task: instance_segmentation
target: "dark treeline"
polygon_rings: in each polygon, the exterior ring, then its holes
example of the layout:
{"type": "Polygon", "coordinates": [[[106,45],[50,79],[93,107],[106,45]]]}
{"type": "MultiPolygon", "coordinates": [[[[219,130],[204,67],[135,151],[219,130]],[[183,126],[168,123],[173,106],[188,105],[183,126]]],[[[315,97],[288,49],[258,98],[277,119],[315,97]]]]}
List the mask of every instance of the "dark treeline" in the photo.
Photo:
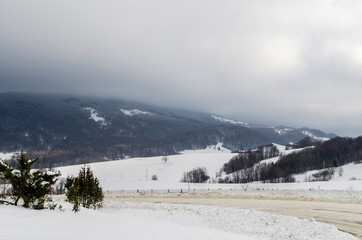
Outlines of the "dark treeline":
{"type": "Polygon", "coordinates": [[[319,144],[321,142],[316,141],[312,142],[314,141],[309,137],[308,136],[302,139],[298,142],[293,144],[288,144],[286,147],[287,150],[292,149],[296,149],[303,148],[311,146],[315,146],[319,144]]]}
{"type": "Polygon", "coordinates": [[[276,146],[272,144],[268,145],[259,147],[257,150],[251,150],[243,152],[239,152],[239,154],[231,159],[229,162],[224,164],[222,170],[228,174],[238,171],[238,170],[250,168],[252,167],[257,163],[265,159],[266,159],[279,156],[279,152],[276,146]]]}
{"type": "Polygon", "coordinates": [[[274,163],[261,163],[255,165],[252,167],[240,170],[232,173],[230,178],[228,175],[225,179],[218,181],[221,183],[244,183],[256,181],[269,182],[273,183],[288,182],[293,182],[295,181],[294,177],[290,174],[285,174],[276,167],[274,163]]]}
{"type": "Polygon", "coordinates": [[[294,153],[280,157],[280,160],[274,166],[279,169],[285,173],[294,174],[303,173],[310,170],[315,170],[319,169],[336,167],[344,165],[348,163],[357,162],[362,160],[362,137],[354,138],[344,138],[338,137],[319,144],[313,148],[307,148],[299,152],[294,153]]]}
{"type": "MultiPolygon", "coordinates": [[[[351,138],[344,138],[338,137],[318,144],[312,148],[306,148],[300,151],[279,157],[281,158],[276,163],[252,164],[246,161],[245,168],[240,168],[233,172],[231,177],[224,179],[224,182],[231,182],[242,183],[254,181],[281,182],[290,182],[294,181],[293,175],[303,173],[310,170],[314,170],[337,167],[354,162],[360,162],[362,159],[362,136],[355,139],[351,138]]],[[[233,158],[228,164],[236,161],[233,158]]]]}

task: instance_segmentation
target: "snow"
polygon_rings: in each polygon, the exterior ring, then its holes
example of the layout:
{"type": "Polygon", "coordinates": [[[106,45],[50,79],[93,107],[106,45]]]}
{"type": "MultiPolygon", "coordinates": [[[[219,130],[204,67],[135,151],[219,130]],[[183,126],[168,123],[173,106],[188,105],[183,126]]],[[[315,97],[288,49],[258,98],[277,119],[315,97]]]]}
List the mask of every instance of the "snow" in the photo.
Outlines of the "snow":
{"type": "Polygon", "coordinates": [[[324,137],[318,137],[316,136],[312,133],[308,131],[302,131],[302,134],[318,141],[327,141],[331,139],[324,137]]]}
{"type": "Polygon", "coordinates": [[[154,115],[151,113],[146,111],[142,111],[137,109],[129,110],[120,109],[120,111],[124,114],[128,116],[132,116],[130,117],[137,115],[154,115]]]}
{"type": "MultiPolygon", "coordinates": [[[[343,171],[343,172],[341,176],[337,173],[337,167],[331,181],[332,182],[337,183],[335,184],[342,183],[356,181],[361,181],[362,179],[362,163],[357,164],[351,163],[348,164],[343,166],[342,165],[343,171]]],[[[295,177],[297,181],[302,182],[309,176],[322,170],[322,169],[318,170],[309,171],[305,173],[297,175],[295,177]]]]}
{"type": "MultiPolygon", "coordinates": [[[[312,174],[311,172],[305,174],[295,175],[297,182],[293,183],[261,183],[257,182],[244,184],[217,184],[212,181],[225,163],[229,161],[235,154],[223,148],[221,142],[216,145],[208,147],[202,150],[191,150],[185,151],[180,154],[167,156],[168,160],[165,164],[162,160],[163,156],[146,158],[137,158],[95,163],[89,164],[94,173],[99,179],[102,186],[105,191],[147,191],[174,192],[199,190],[226,190],[224,191],[249,189],[259,190],[263,189],[268,191],[281,190],[286,190],[290,191],[299,190],[309,190],[313,189],[317,190],[357,191],[362,191],[362,164],[351,164],[344,166],[344,172],[341,178],[336,172],[331,181],[325,182],[304,182],[305,175],[312,174]],[[179,182],[185,172],[197,167],[205,167],[211,179],[206,183],[185,183],[179,182]],[[158,181],[151,180],[153,175],[157,175],[158,181]],[[352,181],[352,178],[357,180],[352,181]]],[[[80,169],[84,165],[75,165],[58,168],[64,178],[70,175],[77,175],[80,169]]],[[[277,161],[279,157],[269,159],[262,161],[268,163],[273,161],[277,161]]],[[[283,151],[284,155],[301,149],[283,151]]],[[[284,146],[278,146],[282,150],[284,146]]]]}
{"type": "Polygon", "coordinates": [[[40,211],[25,209],[21,207],[0,205],[1,218],[0,223],[2,227],[0,234],[0,239],[15,240],[35,239],[42,240],[51,238],[55,240],[72,239],[114,239],[126,239],[141,240],[145,239],[170,240],[192,239],[209,240],[218,240],[223,239],[234,240],[283,240],[289,239],[300,240],[304,239],[331,240],[357,240],[352,235],[339,231],[333,226],[317,222],[312,219],[308,220],[248,210],[208,206],[147,203],[128,203],[107,201],[103,209],[97,210],[82,209],[77,213],[71,212],[71,206],[65,202],[58,202],[63,206],[63,211],[57,210],[44,210],[40,211]]]}
{"type": "MultiPolygon", "coordinates": [[[[166,163],[162,161],[162,156],[145,158],[136,158],[112,161],[89,164],[94,173],[99,179],[101,184],[105,190],[121,190],[154,189],[176,189],[187,188],[190,186],[186,183],[181,183],[180,180],[183,176],[184,172],[189,171],[197,167],[205,167],[210,177],[215,177],[217,171],[219,172],[224,163],[228,162],[235,154],[224,148],[219,143],[218,145],[210,146],[203,150],[187,151],[177,155],[169,155],[166,163]],[[151,181],[152,175],[157,175],[158,181],[151,181]]],[[[63,177],[70,175],[77,175],[82,165],[72,165],[74,166],[61,167],[57,169],[60,170],[63,177]]],[[[191,184],[195,188],[208,188],[208,185],[202,184],[191,184]]]]}
{"type": "MultiPolygon", "coordinates": [[[[12,240],[39,239],[70,239],[101,239],[172,239],[176,240],[187,239],[207,239],[211,240],[222,239],[256,240],[313,239],[340,240],[358,239],[351,235],[337,230],[334,226],[317,222],[312,219],[304,219],[267,213],[263,213],[252,210],[193,205],[184,205],[160,203],[129,203],[107,200],[100,210],[81,209],[79,213],[73,213],[69,203],[60,200],[56,202],[62,205],[63,211],[58,208],[54,211],[46,210],[38,211],[26,209],[20,207],[0,205],[1,218],[0,223],[1,228],[0,239],[12,240]],[[22,226],[20,232],[16,226],[22,226]]],[[[168,156],[166,163],[162,161],[162,156],[146,158],[137,158],[89,164],[100,182],[107,196],[129,196],[148,197],[146,195],[177,196],[183,188],[183,196],[196,197],[200,195],[219,197],[225,195],[238,197],[251,196],[258,198],[310,199],[333,200],[362,203],[362,180],[350,181],[352,177],[358,179],[362,178],[362,164],[349,164],[344,167],[344,174],[340,177],[336,174],[330,182],[305,182],[270,184],[265,184],[257,182],[246,184],[189,184],[180,182],[183,173],[197,167],[205,167],[211,177],[227,162],[235,155],[218,143],[214,146],[210,146],[202,150],[185,151],[177,155],[168,156]],[[150,181],[153,174],[157,175],[159,181],[150,181]]],[[[63,177],[70,175],[77,175],[82,165],[57,168],[61,171],[63,177]]],[[[278,147],[284,154],[288,153],[282,145],[278,147]]],[[[302,175],[296,179],[303,179],[302,175]]]]}
{"type": "Polygon", "coordinates": [[[250,124],[244,122],[231,120],[226,118],[220,117],[215,115],[211,115],[214,119],[219,121],[232,124],[236,125],[240,125],[247,126],[250,124]]]}
{"type": "Polygon", "coordinates": [[[20,153],[18,150],[17,152],[13,152],[3,153],[0,152],[0,159],[5,160],[9,160],[13,158],[14,157],[16,157],[20,155],[20,153]]]}
{"type": "Polygon", "coordinates": [[[274,128],[274,130],[277,134],[282,135],[284,135],[288,133],[288,132],[294,130],[291,128],[274,128]]]}
{"type": "Polygon", "coordinates": [[[98,114],[95,109],[88,107],[86,108],[85,109],[91,113],[89,114],[91,114],[89,118],[100,124],[102,126],[106,126],[107,124],[106,120],[104,120],[106,119],[100,116],[98,116],[98,114]]]}
{"type": "MultiPolygon", "coordinates": [[[[285,146],[273,143],[273,145],[277,147],[278,150],[281,155],[287,155],[292,153],[296,153],[306,148],[294,149],[286,150],[285,146]]],[[[278,156],[276,157],[275,157],[263,160],[258,163],[260,164],[264,164],[275,163],[279,160],[279,156],[278,156]]],[[[306,147],[309,148],[311,147],[306,147]]]]}
{"type": "Polygon", "coordinates": [[[3,162],[0,158],[0,165],[7,167],[9,167],[3,162]]]}
{"type": "Polygon", "coordinates": [[[284,154],[286,150],[286,146],[274,143],[272,144],[277,147],[278,151],[283,154],[283,152],[284,154]]]}
{"type": "MultiPolygon", "coordinates": [[[[223,148],[220,143],[214,146],[210,146],[203,150],[189,150],[177,155],[167,156],[168,160],[165,164],[162,160],[163,157],[137,158],[89,164],[105,190],[133,190],[182,189],[188,189],[190,186],[186,183],[181,183],[180,180],[185,172],[197,167],[205,167],[210,177],[214,177],[220,170],[224,163],[228,162],[235,154],[223,148]],[[152,175],[156,175],[159,181],[151,181],[152,175]]],[[[297,183],[261,184],[259,188],[270,189],[315,189],[344,190],[349,189],[362,190],[361,181],[358,180],[362,178],[362,164],[355,165],[351,164],[344,167],[344,173],[342,177],[338,177],[336,172],[335,178],[328,182],[303,182],[305,174],[296,175],[297,183]],[[353,176],[357,181],[349,181],[353,176]]],[[[244,184],[209,184],[191,184],[191,189],[243,189],[244,184]]],[[[59,168],[63,177],[70,175],[77,175],[82,165],[73,165],[59,168]]],[[[267,163],[277,161],[278,157],[269,159],[262,161],[267,163]]],[[[299,150],[288,150],[283,152],[286,154],[299,150]]],[[[248,186],[259,184],[255,183],[248,184],[248,186]]]]}
{"type": "Polygon", "coordinates": [[[217,143],[216,145],[212,145],[208,146],[204,149],[190,150],[186,150],[179,153],[183,154],[189,154],[196,153],[200,154],[209,153],[231,153],[231,150],[224,148],[222,143],[217,143]]]}

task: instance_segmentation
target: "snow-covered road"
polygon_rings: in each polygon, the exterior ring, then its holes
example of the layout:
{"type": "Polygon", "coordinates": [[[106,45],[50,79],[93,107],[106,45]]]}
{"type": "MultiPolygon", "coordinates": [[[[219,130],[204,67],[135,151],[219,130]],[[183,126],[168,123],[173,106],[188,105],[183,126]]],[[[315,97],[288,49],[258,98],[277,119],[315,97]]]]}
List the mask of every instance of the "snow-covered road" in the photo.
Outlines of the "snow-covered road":
{"type": "Polygon", "coordinates": [[[311,240],[357,240],[352,235],[339,231],[334,226],[317,222],[312,219],[302,219],[251,210],[219,207],[215,206],[189,205],[162,203],[129,203],[106,200],[104,208],[97,210],[82,209],[79,213],[73,213],[69,204],[61,202],[65,211],[51,210],[38,211],[12,206],[0,206],[1,217],[0,222],[1,229],[0,234],[0,239],[13,240],[22,240],[33,239],[42,240],[51,239],[60,240],[67,239],[71,240],[80,239],[96,240],[101,239],[124,239],[143,240],[147,239],[168,240],[184,240],[188,239],[211,240],[311,240]]]}
{"type": "Polygon", "coordinates": [[[296,217],[303,219],[313,219],[319,222],[330,224],[332,224],[342,231],[348,232],[362,239],[362,230],[361,226],[362,206],[360,203],[350,203],[334,201],[310,201],[290,199],[276,199],[245,197],[227,196],[215,197],[211,197],[207,195],[196,197],[192,197],[185,195],[176,197],[169,196],[161,197],[162,196],[154,197],[150,196],[138,197],[128,197],[124,196],[120,198],[113,197],[109,197],[112,201],[133,202],[142,202],[178,204],[202,205],[209,206],[230,207],[240,209],[256,210],[261,212],[272,213],[296,217]]]}

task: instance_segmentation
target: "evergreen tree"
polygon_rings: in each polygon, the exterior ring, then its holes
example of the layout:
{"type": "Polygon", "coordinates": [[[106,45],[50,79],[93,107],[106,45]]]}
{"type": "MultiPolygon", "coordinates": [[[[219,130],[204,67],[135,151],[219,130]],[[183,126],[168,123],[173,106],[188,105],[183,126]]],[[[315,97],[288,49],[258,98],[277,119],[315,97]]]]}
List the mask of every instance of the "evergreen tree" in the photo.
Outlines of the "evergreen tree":
{"type": "Polygon", "coordinates": [[[66,201],[67,201],[73,204],[73,211],[79,211],[79,206],[81,205],[86,208],[90,208],[91,207],[96,208],[101,206],[104,196],[98,180],[93,174],[93,173],[89,166],[85,167],[82,167],[79,173],[78,177],[67,177],[65,184],[65,188],[67,189],[66,196],[66,201]]]}
{"type": "Polygon", "coordinates": [[[9,204],[18,205],[19,200],[22,199],[24,203],[23,206],[26,207],[32,207],[36,209],[43,209],[45,201],[47,200],[47,196],[50,192],[52,187],[55,183],[57,181],[56,177],[60,175],[53,173],[45,171],[31,171],[32,166],[35,164],[38,158],[33,159],[29,159],[22,151],[20,155],[16,160],[17,165],[15,169],[3,162],[0,162],[0,175],[6,180],[10,182],[11,188],[11,195],[15,202],[9,204]]]}

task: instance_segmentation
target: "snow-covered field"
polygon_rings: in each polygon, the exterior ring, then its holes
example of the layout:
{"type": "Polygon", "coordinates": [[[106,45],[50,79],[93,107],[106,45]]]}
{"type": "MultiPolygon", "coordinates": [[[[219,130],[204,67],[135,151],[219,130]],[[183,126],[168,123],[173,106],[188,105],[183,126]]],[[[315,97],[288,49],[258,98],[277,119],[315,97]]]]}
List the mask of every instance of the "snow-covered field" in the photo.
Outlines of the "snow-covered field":
{"type": "MultiPolygon", "coordinates": [[[[219,145],[209,147],[203,150],[186,151],[178,155],[167,156],[167,162],[162,161],[163,156],[146,158],[136,158],[90,164],[91,168],[100,181],[104,190],[135,190],[180,189],[186,189],[190,186],[186,183],[179,182],[183,176],[184,172],[189,171],[197,167],[206,167],[210,177],[215,177],[217,171],[218,173],[222,165],[230,160],[235,154],[224,148],[219,145]],[[153,175],[157,176],[157,181],[152,180],[153,175]]],[[[82,165],[76,165],[58,168],[64,177],[71,175],[77,175],[82,165]]],[[[215,185],[214,188],[218,186],[214,184],[191,184],[191,188],[206,189],[215,185]]]]}
{"type": "MultiPolygon", "coordinates": [[[[362,191],[362,164],[348,164],[343,167],[344,172],[341,178],[336,172],[331,181],[325,182],[304,182],[305,177],[310,175],[315,172],[309,172],[296,176],[297,182],[293,183],[264,184],[260,183],[238,184],[225,184],[205,183],[199,184],[193,183],[191,184],[179,182],[185,172],[197,167],[205,167],[210,177],[213,179],[220,170],[224,163],[228,162],[235,154],[226,149],[221,147],[221,143],[216,146],[211,146],[204,150],[186,151],[181,154],[169,156],[166,163],[162,161],[162,157],[138,158],[129,159],[89,164],[99,179],[104,190],[109,191],[131,190],[135,191],[150,190],[169,190],[176,191],[180,190],[207,189],[241,190],[250,189],[258,190],[262,189],[267,190],[293,190],[297,189],[310,190],[328,190],[351,191],[362,191]],[[157,181],[152,180],[153,175],[157,176],[157,181]]],[[[61,172],[63,177],[70,175],[77,175],[82,165],[66,166],[58,168],[61,172]]],[[[277,161],[277,157],[264,161],[277,161]]],[[[293,151],[286,151],[285,154],[293,151]]]]}
{"type": "MultiPolygon", "coordinates": [[[[95,210],[82,209],[79,213],[73,213],[68,203],[59,201],[65,211],[55,210],[36,211],[10,206],[0,206],[0,214],[5,217],[0,218],[0,239],[80,239],[176,239],[259,239],[357,239],[350,235],[339,231],[333,226],[317,222],[312,219],[303,219],[266,213],[262,213],[255,211],[211,206],[183,205],[160,203],[124,203],[107,200],[103,209],[95,210]]],[[[330,182],[303,182],[304,178],[313,172],[295,176],[299,182],[294,183],[272,184],[253,183],[247,184],[216,184],[212,183],[198,184],[180,183],[183,173],[197,167],[205,167],[211,177],[215,177],[224,163],[228,162],[235,154],[223,148],[219,145],[202,150],[186,151],[181,154],[168,156],[166,163],[159,157],[127,159],[123,160],[89,164],[94,173],[99,179],[103,188],[108,196],[118,196],[123,194],[141,197],[145,194],[174,195],[180,194],[181,188],[184,195],[194,197],[205,195],[212,197],[227,195],[249,196],[264,198],[287,198],[333,200],[339,200],[345,202],[362,202],[362,164],[349,164],[344,167],[344,172],[341,177],[336,173],[330,182]],[[151,180],[153,175],[157,176],[157,181],[151,180]]],[[[61,171],[63,177],[70,175],[77,175],[82,165],[57,168],[61,171]]]]}
{"type": "Polygon", "coordinates": [[[222,239],[229,240],[235,239],[242,240],[291,240],[313,239],[338,240],[356,240],[354,236],[339,231],[333,226],[316,222],[312,219],[306,219],[302,220],[297,218],[257,212],[256,211],[206,206],[145,203],[131,203],[107,202],[104,208],[96,211],[84,209],[77,213],[71,212],[71,207],[66,203],[62,203],[64,211],[54,210],[56,211],[47,210],[39,211],[10,206],[0,206],[1,217],[0,222],[1,229],[0,234],[0,239],[12,240],[35,239],[41,240],[50,239],[89,239],[126,239],[141,240],[146,239],[169,240],[191,239],[208,240],[218,240],[222,239]]]}

